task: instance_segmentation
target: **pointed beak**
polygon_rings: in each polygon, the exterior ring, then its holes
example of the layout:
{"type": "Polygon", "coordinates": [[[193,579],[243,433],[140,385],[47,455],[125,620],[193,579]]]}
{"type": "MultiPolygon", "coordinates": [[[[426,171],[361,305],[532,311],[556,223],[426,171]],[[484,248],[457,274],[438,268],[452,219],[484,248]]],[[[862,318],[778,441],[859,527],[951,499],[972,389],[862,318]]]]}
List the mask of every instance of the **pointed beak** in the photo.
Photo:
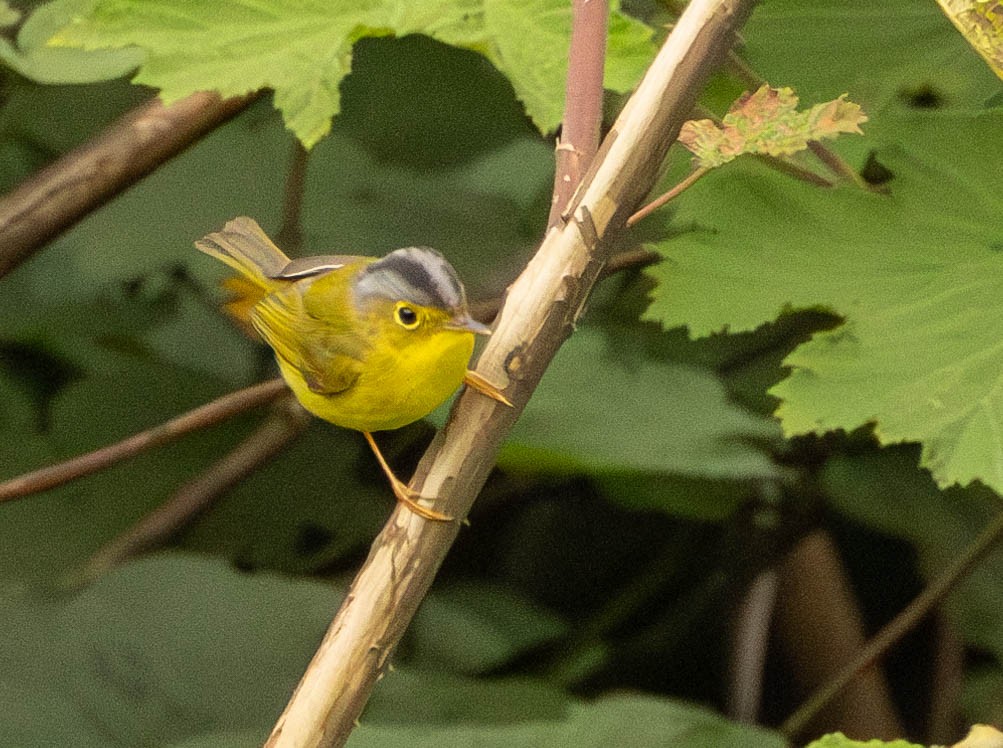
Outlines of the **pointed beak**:
{"type": "Polygon", "coordinates": [[[488,336],[492,333],[489,327],[475,320],[467,313],[463,313],[455,316],[445,325],[446,329],[471,332],[475,334],[488,336]]]}

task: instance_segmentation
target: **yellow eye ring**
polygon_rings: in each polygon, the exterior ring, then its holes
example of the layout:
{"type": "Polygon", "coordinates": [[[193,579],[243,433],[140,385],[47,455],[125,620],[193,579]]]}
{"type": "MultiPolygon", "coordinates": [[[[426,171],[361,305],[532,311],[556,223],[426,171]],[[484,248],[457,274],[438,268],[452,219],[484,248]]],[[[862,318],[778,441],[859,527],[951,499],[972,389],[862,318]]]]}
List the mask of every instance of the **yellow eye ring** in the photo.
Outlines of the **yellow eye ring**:
{"type": "Polygon", "coordinates": [[[394,315],[395,321],[407,330],[413,330],[419,326],[420,320],[417,312],[409,305],[405,302],[398,302],[395,307],[394,315]]]}

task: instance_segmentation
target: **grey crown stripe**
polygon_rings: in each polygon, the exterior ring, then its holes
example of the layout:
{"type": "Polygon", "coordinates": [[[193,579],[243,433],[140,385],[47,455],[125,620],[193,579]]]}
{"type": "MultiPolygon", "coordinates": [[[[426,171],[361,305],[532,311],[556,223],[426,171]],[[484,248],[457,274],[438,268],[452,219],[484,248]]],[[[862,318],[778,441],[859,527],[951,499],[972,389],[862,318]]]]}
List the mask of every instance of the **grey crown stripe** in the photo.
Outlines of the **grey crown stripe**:
{"type": "Polygon", "coordinates": [[[411,247],[394,251],[382,259],[366,267],[356,280],[355,288],[358,295],[363,298],[373,296],[407,301],[420,306],[436,307],[451,310],[458,310],[466,306],[464,290],[454,270],[447,260],[434,250],[424,247],[411,247]]]}

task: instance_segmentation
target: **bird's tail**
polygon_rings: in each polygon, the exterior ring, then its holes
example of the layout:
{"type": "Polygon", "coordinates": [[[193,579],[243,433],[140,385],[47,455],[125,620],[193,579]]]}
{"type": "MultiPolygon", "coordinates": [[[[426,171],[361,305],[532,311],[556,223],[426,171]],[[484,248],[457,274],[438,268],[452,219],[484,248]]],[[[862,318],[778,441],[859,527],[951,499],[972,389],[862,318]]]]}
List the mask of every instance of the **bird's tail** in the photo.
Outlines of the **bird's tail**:
{"type": "Polygon", "coordinates": [[[255,220],[247,217],[239,217],[227,222],[222,231],[214,232],[195,242],[195,246],[201,251],[222,261],[266,292],[272,290],[276,285],[272,279],[279,276],[290,260],[269,238],[255,220]]]}
{"type": "Polygon", "coordinates": [[[253,218],[239,217],[228,222],[221,231],[212,233],[197,241],[195,245],[199,250],[222,261],[240,274],[223,280],[222,285],[229,293],[229,298],[222,308],[250,338],[258,339],[250,321],[251,310],[278,285],[273,279],[281,273],[290,260],[268,237],[253,218]]]}

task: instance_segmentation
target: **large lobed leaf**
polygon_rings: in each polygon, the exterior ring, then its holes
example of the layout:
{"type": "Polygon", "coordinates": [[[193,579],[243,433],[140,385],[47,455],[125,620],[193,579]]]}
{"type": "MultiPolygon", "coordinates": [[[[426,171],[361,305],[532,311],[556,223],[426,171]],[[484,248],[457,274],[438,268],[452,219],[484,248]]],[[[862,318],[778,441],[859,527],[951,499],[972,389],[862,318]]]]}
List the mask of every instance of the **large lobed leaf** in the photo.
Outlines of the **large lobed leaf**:
{"type": "Polygon", "coordinates": [[[847,189],[833,192],[809,188],[753,164],[736,164],[730,173],[713,176],[684,199],[675,219],[689,230],[657,246],[669,261],[652,270],[661,283],[648,314],[669,326],[687,323],[696,336],[722,329],[751,330],[789,309],[822,308],[846,318],[844,324],[801,345],[785,361],[793,373],[771,391],[783,401],[778,411],[786,435],[853,429],[872,423],[882,444],[919,440],[924,446],[922,461],[941,485],[979,481],[1003,491],[1003,348],[998,331],[1003,328],[1003,242],[998,217],[1003,210],[998,165],[970,146],[1003,127],[1003,115],[988,114],[980,118],[902,119],[916,145],[879,148],[878,160],[894,174],[888,196],[847,189]]]}
{"type": "MultiPolygon", "coordinates": [[[[275,89],[275,102],[289,127],[309,149],[330,130],[330,118],[340,110],[340,82],[351,71],[353,46],[361,37],[420,34],[483,54],[508,77],[532,120],[543,131],[553,130],[561,120],[570,26],[570,4],[562,0],[534,0],[530,5],[516,0],[423,0],[416,2],[397,0],[279,0],[265,4],[247,0],[214,0],[210,2],[170,0],[98,0],[92,12],[80,14],[52,39],[51,44],[95,50],[137,46],[147,55],[134,81],[158,88],[167,103],[199,90],[216,90],[226,97],[269,87],[275,89]]],[[[653,54],[652,29],[613,10],[608,65],[609,86],[622,92],[634,84],[653,54]]]]}
{"type": "MultiPolygon", "coordinates": [[[[48,84],[78,84],[109,80],[125,75],[143,61],[143,52],[138,49],[112,49],[89,52],[83,50],[48,46],[46,42],[76,14],[83,12],[93,5],[93,0],[53,0],[38,7],[18,30],[16,44],[0,36],[0,64],[4,64],[30,80],[48,84]]],[[[0,27],[13,24],[19,17],[4,3],[0,3],[0,27]]]]}
{"type": "Polygon", "coordinates": [[[999,375],[1003,353],[997,344],[1000,315],[1000,186],[998,166],[978,145],[1001,127],[999,113],[976,114],[997,85],[933,6],[920,10],[906,0],[894,0],[879,7],[859,0],[834,6],[821,0],[778,0],[756,11],[746,29],[748,54],[757,70],[776,85],[791,85],[804,100],[823,100],[846,90],[871,116],[864,138],[845,143],[861,162],[868,148],[891,174],[887,195],[813,189],[748,162],[736,162],[723,173],[711,175],[679,200],[674,222],[676,236],[658,247],[668,260],[651,272],[661,282],[648,315],[668,326],[687,324],[694,335],[752,330],[791,309],[819,309],[842,316],[845,323],[799,347],[785,360],[794,373],[770,391],[783,400],[778,414],[788,435],[873,426],[882,443],[917,441],[923,444],[922,462],[941,485],[979,480],[1002,490],[999,375]],[[808,58],[821,61],[809,67],[797,62],[808,58]]]}
{"type": "Polygon", "coordinates": [[[770,422],[730,402],[721,381],[710,371],[691,365],[652,360],[638,353],[639,341],[626,332],[621,339],[623,346],[618,352],[604,346],[601,336],[589,328],[579,329],[554,360],[516,427],[499,460],[503,466],[531,465],[536,469],[548,467],[556,471],[582,471],[598,474],[630,475],[636,471],[726,480],[776,478],[780,473],[760,444],[776,439],[776,429],[770,422]]]}
{"type": "MultiPolygon", "coordinates": [[[[218,561],[171,553],[128,563],[74,596],[50,599],[0,590],[0,624],[7,633],[0,641],[0,693],[5,699],[2,733],[7,745],[29,748],[36,746],[175,745],[181,746],[260,745],[298,680],[343,594],[326,582],[299,581],[272,574],[243,574],[218,561]]],[[[380,683],[351,745],[608,745],[619,740],[638,746],[677,741],[689,746],[759,746],[777,748],[786,744],[779,735],[730,722],[708,711],[672,701],[625,695],[588,704],[579,702],[547,680],[511,677],[474,678],[453,672],[433,655],[417,653],[426,666],[393,668],[380,683]]],[[[424,604],[432,620],[460,612],[448,644],[457,649],[448,658],[458,662],[472,661],[462,650],[470,647],[479,661],[477,636],[486,633],[501,647],[493,654],[511,658],[546,640],[554,624],[519,601],[482,585],[467,585],[440,610],[441,594],[433,593],[424,604]],[[476,614],[488,598],[503,620],[523,619],[527,631],[514,638],[493,631],[490,621],[476,614]]],[[[430,642],[418,641],[411,648],[422,651],[430,642]]]]}

